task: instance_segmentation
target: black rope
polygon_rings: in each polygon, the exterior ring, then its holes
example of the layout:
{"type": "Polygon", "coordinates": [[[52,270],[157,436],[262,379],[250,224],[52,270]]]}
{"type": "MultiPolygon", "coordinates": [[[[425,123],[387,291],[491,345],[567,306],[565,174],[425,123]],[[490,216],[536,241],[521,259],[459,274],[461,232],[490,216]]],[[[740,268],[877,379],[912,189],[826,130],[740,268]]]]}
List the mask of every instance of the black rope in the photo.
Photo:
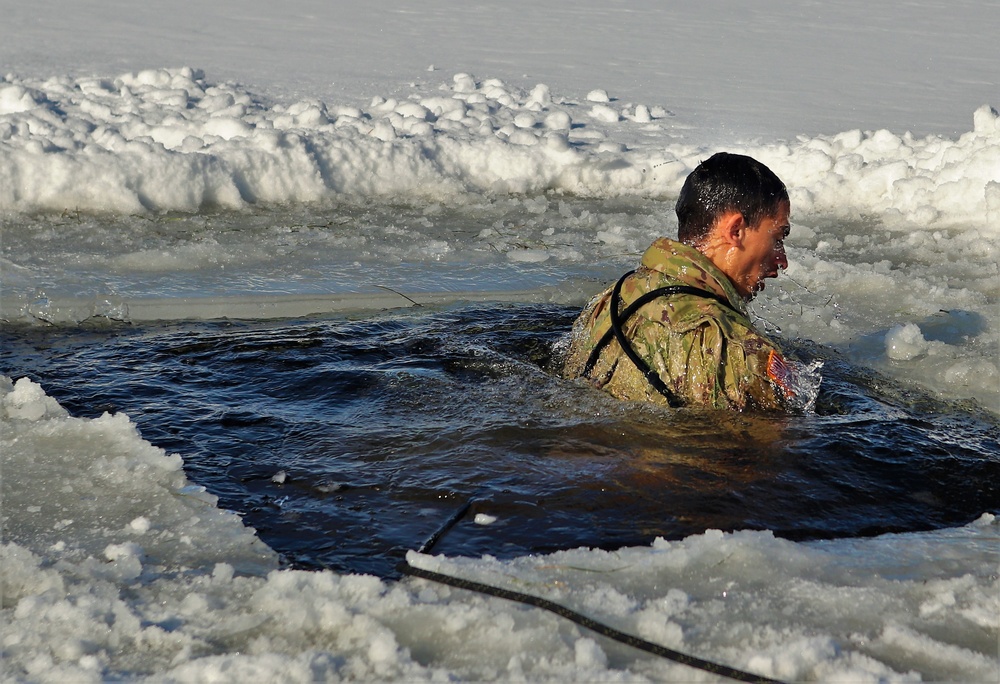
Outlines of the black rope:
{"type": "Polygon", "coordinates": [[[436,572],[415,567],[406,562],[402,562],[396,567],[399,572],[454,587],[522,603],[549,611],[597,633],[619,642],[681,664],[735,680],[746,682],[781,684],[780,681],[753,674],[676,651],[620,631],[603,624],[561,605],[546,599],[436,572]]]}
{"type": "Polygon", "coordinates": [[[428,553],[433,546],[464,517],[474,503],[475,499],[474,497],[467,500],[460,508],[455,511],[435,533],[430,536],[418,550],[421,553],[428,553]]]}
{"type": "Polygon", "coordinates": [[[621,298],[620,292],[625,280],[636,271],[626,272],[618,281],[612,290],[609,306],[610,327],[594,346],[588,358],[581,375],[588,378],[599,358],[601,353],[613,337],[617,340],[624,353],[657,391],[666,398],[671,407],[679,407],[684,404],[663,382],[659,375],[652,370],[637,354],[623,331],[623,324],[644,305],[660,297],[687,294],[711,299],[740,314],[727,299],[713,292],[692,286],[682,285],[661,287],[642,294],[627,307],[619,313],[621,298]]]}

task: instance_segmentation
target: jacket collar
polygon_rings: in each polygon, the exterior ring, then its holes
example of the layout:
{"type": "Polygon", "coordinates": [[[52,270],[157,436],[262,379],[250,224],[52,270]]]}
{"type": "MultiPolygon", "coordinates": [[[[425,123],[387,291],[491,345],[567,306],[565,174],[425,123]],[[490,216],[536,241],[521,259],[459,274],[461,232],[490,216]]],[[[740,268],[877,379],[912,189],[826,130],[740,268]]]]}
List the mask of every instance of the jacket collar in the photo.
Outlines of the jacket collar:
{"type": "Polygon", "coordinates": [[[658,272],[671,279],[683,284],[703,289],[726,298],[738,310],[746,315],[746,303],[739,295],[729,278],[705,256],[695,248],[662,236],[652,244],[643,255],[641,263],[644,267],[658,272]]]}

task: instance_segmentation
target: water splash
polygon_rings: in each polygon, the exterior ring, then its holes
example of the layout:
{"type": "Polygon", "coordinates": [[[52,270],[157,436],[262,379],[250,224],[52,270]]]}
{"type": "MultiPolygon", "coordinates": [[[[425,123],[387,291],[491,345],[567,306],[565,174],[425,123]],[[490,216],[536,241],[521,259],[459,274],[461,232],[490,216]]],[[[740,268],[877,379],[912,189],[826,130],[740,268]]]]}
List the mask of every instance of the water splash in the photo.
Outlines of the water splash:
{"type": "Polygon", "coordinates": [[[807,413],[812,413],[817,399],[822,382],[822,373],[823,361],[814,361],[808,364],[789,360],[785,361],[792,371],[789,375],[790,389],[794,393],[791,399],[792,408],[807,413]]]}

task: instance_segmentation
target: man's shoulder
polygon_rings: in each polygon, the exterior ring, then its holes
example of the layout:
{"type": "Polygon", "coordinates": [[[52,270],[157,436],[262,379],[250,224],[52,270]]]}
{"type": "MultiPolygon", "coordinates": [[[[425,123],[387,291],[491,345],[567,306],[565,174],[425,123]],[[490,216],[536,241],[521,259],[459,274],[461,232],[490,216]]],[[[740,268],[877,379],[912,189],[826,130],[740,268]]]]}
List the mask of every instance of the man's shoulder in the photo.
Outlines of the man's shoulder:
{"type": "Polygon", "coordinates": [[[736,311],[712,296],[686,293],[661,298],[658,305],[661,309],[660,318],[674,334],[685,334],[704,327],[712,328],[731,344],[739,344],[749,355],[766,354],[771,350],[778,348],[776,344],[758,330],[743,313],[736,311]]]}
{"type": "Polygon", "coordinates": [[[684,283],[680,287],[691,288],[671,293],[670,289],[677,283],[665,280],[666,284],[661,286],[666,294],[656,300],[657,306],[661,308],[663,321],[670,323],[675,330],[694,327],[713,321],[726,332],[737,333],[750,325],[743,315],[734,309],[716,294],[706,289],[684,283]]]}

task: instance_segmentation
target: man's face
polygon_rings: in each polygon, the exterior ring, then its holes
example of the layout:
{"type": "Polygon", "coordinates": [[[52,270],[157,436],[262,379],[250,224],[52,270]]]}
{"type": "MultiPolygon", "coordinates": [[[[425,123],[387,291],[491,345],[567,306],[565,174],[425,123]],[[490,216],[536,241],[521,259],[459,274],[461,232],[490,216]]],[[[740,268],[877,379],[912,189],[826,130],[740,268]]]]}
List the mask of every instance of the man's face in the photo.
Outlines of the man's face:
{"type": "Polygon", "coordinates": [[[735,272],[732,279],[739,294],[748,300],[764,289],[765,279],[777,277],[779,270],[785,270],[788,265],[783,242],[790,230],[789,221],[790,206],[788,202],[782,202],[774,215],[763,219],[758,225],[743,230],[742,248],[734,257],[735,272]]]}

